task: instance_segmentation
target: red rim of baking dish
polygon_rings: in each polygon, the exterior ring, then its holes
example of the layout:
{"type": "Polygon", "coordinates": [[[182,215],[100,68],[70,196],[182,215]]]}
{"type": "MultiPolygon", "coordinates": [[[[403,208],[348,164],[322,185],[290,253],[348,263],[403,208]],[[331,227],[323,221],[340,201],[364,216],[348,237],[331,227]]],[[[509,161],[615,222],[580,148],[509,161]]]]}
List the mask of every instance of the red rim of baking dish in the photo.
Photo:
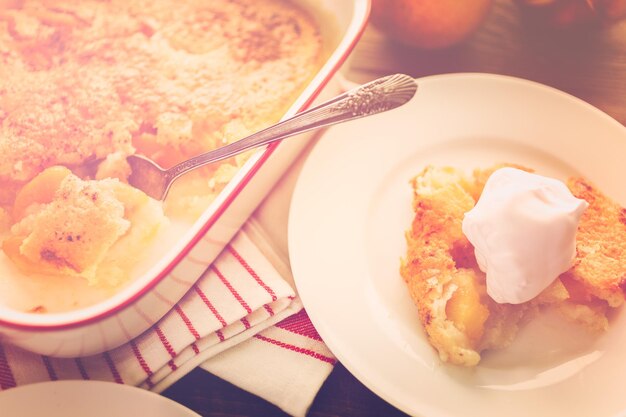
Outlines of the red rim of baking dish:
{"type": "MultiPolygon", "coordinates": [[[[262,155],[228,195],[212,216],[207,219],[202,226],[168,265],[163,268],[158,274],[144,286],[130,297],[104,311],[82,319],[60,323],[40,323],[36,324],[22,323],[0,319],[0,326],[16,329],[35,331],[46,331],[70,329],[89,324],[108,317],[120,311],[133,304],[145,295],[151,290],[174,269],[216,222],[229,207],[234,200],[253,178],[281,143],[280,141],[269,145],[262,155]]],[[[341,55],[329,70],[325,77],[296,113],[307,109],[346,60],[361,37],[367,25],[371,7],[370,0],[356,0],[354,9],[355,13],[362,10],[362,20],[353,38],[341,55]]]]}

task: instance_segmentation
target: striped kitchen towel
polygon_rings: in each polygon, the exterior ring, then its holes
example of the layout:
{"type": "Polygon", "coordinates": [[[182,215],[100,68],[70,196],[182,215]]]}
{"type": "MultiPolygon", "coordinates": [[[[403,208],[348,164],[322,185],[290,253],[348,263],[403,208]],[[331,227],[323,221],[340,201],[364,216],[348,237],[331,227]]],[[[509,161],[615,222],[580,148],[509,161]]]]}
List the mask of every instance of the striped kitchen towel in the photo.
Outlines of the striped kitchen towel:
{"type": "Polygon", "coordinates": [[[212,264],[207,266],[207,271],[177,305],[153,327],[132,341],[113,350],[90,357],[66,359],[54,358],[31,353],[6,344],[0,344],[0,390],[36,382],[67,379],[89,379],[110,381],[139,386],[159,393],[199,365],[226,380],[268,400],[294,416],[304,415],[320,387],[332,369],[335,359],[311,324],[294,289],[251,239],[243,228],[212,264]]]}

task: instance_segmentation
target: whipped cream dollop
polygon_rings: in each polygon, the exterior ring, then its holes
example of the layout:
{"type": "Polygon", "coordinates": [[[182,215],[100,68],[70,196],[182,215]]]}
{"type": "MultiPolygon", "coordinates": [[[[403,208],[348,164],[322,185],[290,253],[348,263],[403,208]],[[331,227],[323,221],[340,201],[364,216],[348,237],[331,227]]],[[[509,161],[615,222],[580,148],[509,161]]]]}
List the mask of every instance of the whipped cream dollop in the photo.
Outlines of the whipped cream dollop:
{"type": "Polygon", "coordinates": [[[576,254],[576,234],[580,217],[589,204],[585,201],[574,197],[563,182],[514,168],[507,167],[496,170],[489,178],[479,199],[474,208],[465,214],[462,225],[463,232],[474,247],[476,259],[481,270],[486,273],[487,292],[496,302],[517,304],[529,301],[550,285],[559,275],[570,268],[576,254]]]}

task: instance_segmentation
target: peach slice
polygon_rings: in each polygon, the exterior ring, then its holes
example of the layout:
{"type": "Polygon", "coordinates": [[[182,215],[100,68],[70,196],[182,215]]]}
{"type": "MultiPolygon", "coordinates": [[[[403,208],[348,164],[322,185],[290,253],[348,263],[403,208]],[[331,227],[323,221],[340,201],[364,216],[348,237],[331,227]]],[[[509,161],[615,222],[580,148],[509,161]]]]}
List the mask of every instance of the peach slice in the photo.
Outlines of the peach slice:
{"type": "Polygon", "coordinates": [[[2,249],[8,257],[21,272],[28,274],[33,274],[35,273],[54,276],[60,273],[59,269],[45,263],[34,263],[31,261],[21,253],[20,248],[23,242],[24,238],[20,236],[12,236],[5,239],[2,243],[2,249]]]}
{"type": "Polygon", "coordinates": [[[453,322],[456,327],[467,335],[473,345],[477,345],[482,337],[484,330],[484,324],[489,315],[489,311],[487,307],[481,303],[481,289],[474,277],[472,271],[468,271],[459,270],[458,274],[454,276],[453,282],[457,287],[452,296],[446,305],[446,312],[447,318],[453,322]]]}
{"type": "Polygon", "coordinates": [[[26,210],[33,204],[43,204],[51,202],[61,183],[71,172],[68,168],[61,166],[53,166],[43,171],[26,184],[18,193],[15,200],[13,208],[13,214],[15,221],[21,220],[26,214],[26,210]]]}

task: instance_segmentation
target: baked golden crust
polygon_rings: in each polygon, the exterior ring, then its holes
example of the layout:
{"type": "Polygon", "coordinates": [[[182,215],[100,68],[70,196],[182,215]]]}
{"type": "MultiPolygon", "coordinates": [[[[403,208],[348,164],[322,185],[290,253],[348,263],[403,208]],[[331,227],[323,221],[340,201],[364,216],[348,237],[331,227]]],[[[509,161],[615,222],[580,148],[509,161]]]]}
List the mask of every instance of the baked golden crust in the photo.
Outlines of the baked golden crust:
{"type": "Polygon", "coordinates": [[[20,252],[33,263],[47,262],[63,269],[67,268],[78,273],[84,273],[100,262],[108,249],[130,228],[130,222],[124,218],[124,205],[115,196],[113,188],[120,181],[111,179],[99,181],[83,181],[72,174],[65,178],[56,192],[53,201],[41,208],[38,212],[27,217],[13,227],[16,233],[26,235],[20,247],[20,252]]]}
{"type": "MultiPolygon", "coordinates": [[[[122,259],[132,259],[132,244],[140,248],[163,220],[162,206],[113,179],[126,180],[131,170],[126,161],[128,154],[142,153],[166,168],[195,155],[237,140],[278,121],[316,72],[322,60],[321,34],[313,19],[297,6],[285,0],[158,0],[61,0],[55,1],[19,0],[0,2],[0,230],[4,251],[22,270],[31,273],[80,275],[94,282],[105,266],[112,276],[123,276],[122,259]],[[61,167],[67,167],[74,173],[61,183],[66,174],[61,167]],[[141,215],[131,216],[133,204],[141,215]],[[45,172],[46,179],[38,182],[37,177],[45,172]],[[99,195],[93,202],[87,195],[99,195]]],[[[164,206],[169,216],[194,221],[244,164],[247,155],[239,155],[188,174],[175,183],[164,206]]]]}
{"type": "Polygon", "coordinates": [[[480,360],[480,351],[487,349],[504,347],[512,341],[524,319],[543,305],[556,306],[566,317],[581,323],[591,330],[605,330],[608,325],[606,314],[608,305],[615,306],[623,302],[623,291],[620,285],[626,269],[625,249],[626,229],[621,221],[624,211],[582,180],[571,180],[569,184],[575,196],[586,199],[590,204],[579,225],[577,256],[573,268],[558,279],[538,296],[529,302],[517,305],[495,303],[486,293],[485,276],[477,266],[472,246],[462,232],[461,226],[464,214],[473,207],[491,173],[502,165],[487,169],[474,171],[473,177],[467,177],[455,169],[428,167],[411,181],[414,191],[413,207],[415,214],[410,230],[406,233],[407,253],[401,264],[400,272],[417,307],[419,316],[430,342],[437,350],[442,360],[460,365],[475,366],[480,360]],[[608,257],[614,257],[608,262],[604,261],[608,257]]]}
{"type": "Polygon", "coordinates": [[[568,185],[574,196],[585,200],[590,204],[588,209],[583,213],[577,236],[577,252],[575,264],[570,272],[571,277],[584,285],[585,289],[597,297],[606,301],[613,307],[621,305],[624,301],[624,292],[626,288],[626,210],[605,196],[594,187],[582,178],[573,178],[568,181],[568,185]]]}
{"type": "MultiPolygon", "coordinates": [[[[45,168],[56,165],[75,166],[116,153],[126,155],[138,150],[166,166],[241,137],[277,121],[318,68],[321,57],[320,34],[311,18],[295,6],[282,0],[251,0],[173,1],[123,0],[101,1],[63,0],[51,2],[25,0],[0,4],[0,184],[5,191],[20,186],[45,168]]],[[[0,205],[10,205],[13,194],[6,192],[0,205]]],[[[237,159],[224,162],[236,166],[237,159]]]]}

